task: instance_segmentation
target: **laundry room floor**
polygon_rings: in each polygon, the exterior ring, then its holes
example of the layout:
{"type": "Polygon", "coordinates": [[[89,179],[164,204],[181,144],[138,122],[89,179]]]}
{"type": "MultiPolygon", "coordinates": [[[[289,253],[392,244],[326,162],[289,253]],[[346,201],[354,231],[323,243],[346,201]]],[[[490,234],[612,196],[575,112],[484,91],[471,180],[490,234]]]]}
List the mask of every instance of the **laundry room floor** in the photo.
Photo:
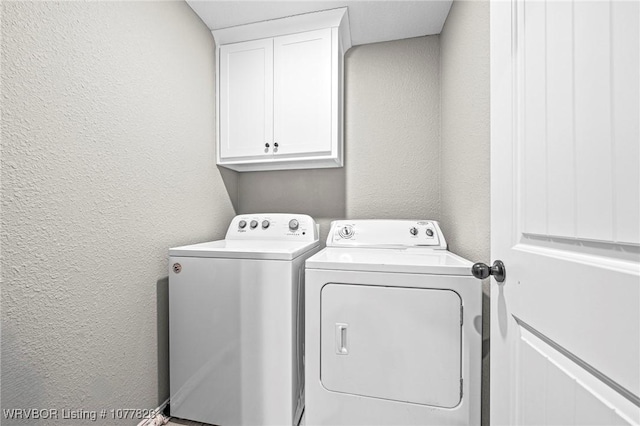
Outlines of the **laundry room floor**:
{"type": "Polygon", "coordinates": [[[193,421],[174,418],[171,418],[169,422],[168,421],[167,426],[211,426],[208,424],[193,421]]]}
{"type": "MultiPolygon", "coordinates": [[[[193,421],[174,418],[171,418],[169,422],[168,421],[167,426],[214,426],[204,423],[202,423],[193,421]]],[[[304,426],[305,424],[305,420],[304,415],[303,415],[301,420],[299,426],[304,426]]]]}

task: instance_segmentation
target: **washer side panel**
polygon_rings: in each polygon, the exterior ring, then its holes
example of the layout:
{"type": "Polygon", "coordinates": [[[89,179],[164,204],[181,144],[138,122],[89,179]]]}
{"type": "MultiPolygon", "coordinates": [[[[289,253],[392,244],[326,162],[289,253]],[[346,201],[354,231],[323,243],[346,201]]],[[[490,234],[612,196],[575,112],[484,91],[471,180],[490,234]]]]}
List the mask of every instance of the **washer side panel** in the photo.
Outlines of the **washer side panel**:
{"type": "Polygon", "coordinates": [[[293,304],[292,262],[236,259],[215,259],[180,257],[170,257],[170,265],[181,263],[181,272],[176,274],[171,267],[169,282],[170,338],[170,383],[172,416],[215,424],[291,424],[294,380],[292,370],[294,349],[292,308],[293,304]]]}

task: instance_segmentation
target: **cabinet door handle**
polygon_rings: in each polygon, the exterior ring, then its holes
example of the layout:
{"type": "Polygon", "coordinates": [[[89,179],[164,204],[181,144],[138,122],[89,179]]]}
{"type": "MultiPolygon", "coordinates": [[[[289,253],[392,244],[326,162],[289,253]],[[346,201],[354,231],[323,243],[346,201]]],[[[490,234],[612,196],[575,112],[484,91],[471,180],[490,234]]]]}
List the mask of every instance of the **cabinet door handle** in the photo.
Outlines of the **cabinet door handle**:
{"type": "Polygon", "coordinates": [[[279,146],[277,142],[275,144],[274,142],[274,147],[277,148],[279,147],[277,146],[279,146]]]}
{"type": "Polygon", "coordinates": [[[269,143],[265,143],[265,147],[268,148],[270,147],[270,144],[269,143]]]}

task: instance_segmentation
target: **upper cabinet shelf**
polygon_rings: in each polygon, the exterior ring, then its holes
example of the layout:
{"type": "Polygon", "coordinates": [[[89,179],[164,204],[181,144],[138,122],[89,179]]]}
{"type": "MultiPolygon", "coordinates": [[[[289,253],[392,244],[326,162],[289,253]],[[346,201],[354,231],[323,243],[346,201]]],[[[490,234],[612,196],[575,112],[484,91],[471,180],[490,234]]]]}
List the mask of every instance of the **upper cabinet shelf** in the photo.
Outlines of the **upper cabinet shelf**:
{"type": "Polygon", "coordinates": [[[239,171],[246,171],[341,167],[343,162],[343,55],[351,46],[347,8],[336,9],[217,30],[212,32],[216,41],[218,71],[216,75],[218,120],[217,145],[217,161],[219,165],[239,171]]]}

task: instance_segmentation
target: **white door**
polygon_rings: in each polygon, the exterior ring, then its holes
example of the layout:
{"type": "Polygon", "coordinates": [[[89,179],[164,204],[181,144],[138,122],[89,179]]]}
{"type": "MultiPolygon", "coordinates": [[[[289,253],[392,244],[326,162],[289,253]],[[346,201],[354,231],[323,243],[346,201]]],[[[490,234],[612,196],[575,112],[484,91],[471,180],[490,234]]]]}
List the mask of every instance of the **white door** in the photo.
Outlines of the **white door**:
{"type": "Polygon", "coordinates": [[[220,46],[220,95],[219,100],[220,158],[224,159],[242,157],[261,157],[272,154],[273,130],[273,39],[265,39],[220,46]]]}
{"type": "Polygon", "coordinates": [[[274,154],[280,156],[291,154],[330,154],[332,145],[331,133],[332,127],[331,119],[332,105],[332,43],[331,28],[274,38],[275,83],[274,142],[278,144],[274,154]]]}
{"type": "Polygon", "coordinates": [[[505,283],[491,282],[491,424],[590,425],[640,424],[640,177],[639,90],[640,8],[638,1],[618,2],[597,1],[551,2],[517,0],[491,3],[492,258],[503,260],[507,268],[505,283]]]}

